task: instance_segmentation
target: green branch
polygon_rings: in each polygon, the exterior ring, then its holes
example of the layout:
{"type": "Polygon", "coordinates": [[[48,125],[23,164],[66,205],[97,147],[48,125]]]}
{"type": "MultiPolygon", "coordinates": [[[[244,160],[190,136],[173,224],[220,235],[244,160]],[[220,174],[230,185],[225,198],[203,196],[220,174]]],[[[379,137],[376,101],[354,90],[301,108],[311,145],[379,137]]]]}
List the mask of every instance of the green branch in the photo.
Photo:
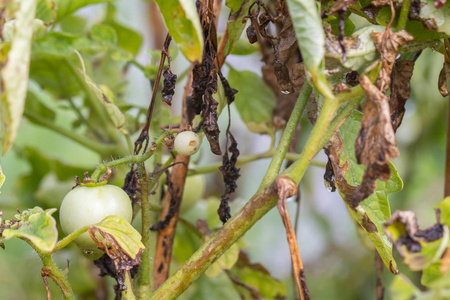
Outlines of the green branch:
{"type": "Polygon", "coordinates": [[[138,169],[141,188],[141,205],[142,227],[142,242],[147,249],[142,256],[142,262],[140,266],[138,284],[139,289],[138,292],[138,297],[141,299],[148,299],[153,289],[152,286],[152,280],[153,270],[150,266],[151,257],[148,251],[150,248],[150,228],[151,224],[150,213],[149,197],[148,188],[148,176],[143,162],[138,164],[138,169]]]}
{"type": "Polygon", "coordinates": [[[282,164],[285,158],[288,149],[294,135],[302,114],[312,91],[312,87],[305,81],[298,99],[289,119],[285,129],[276,150],[267,172],[258,190],[260,190],[270,185],[275,179],[278,175],[282,164]]]}
{"type": "Polygon", "coordinates": [[[307,167],[311,161],[315,156],[318,149],[320,149],[320,143],[340,104],[339,102],[334,99],[326,99],[323,106],[316,123],[312,130],[307,142],[301,154],[299,159],[295,162],[287,169],[282,173],[292,179],[295,183],[299,183],[303,176],[305,172],[307,167]]]}
{"type": "MultiPolygon", "coordinates": [[[[142,163],[147,160],[155,153],[156,147],[151,147],[146,153],[139,155],[134,155],[128,156],[115,160],[109,161],[111,162],[103,163],[98,165],[96,170],[92,173],[91,178],[94,182],[98,182],[101,175],[107,171],[107,168],[111,168],[116,167],[127,164],[138,164],[142,163]]],[[[172,133],[170,131],[166,131],[158,137],[154,143],[158,145],[162,143],[165,137],[166,137],[172,133]]]]}
{"type": "Polygon", "coordinates": [[[55,123],[44,118],[40,116],[29,110],[25,110],[24,115],[28,120],[36,124],[47,128],[64,136],[93,151],[98,153],[103,156],[106,156],[114,151],[114,149],[118,149],[118,145],[110,145],[102,143],[89,139],[61,126],[56,125],[55,123]]]}
{"type": "Polygon", "coordinates": [[[79,236],[87,231],[91,225],[87,225],[80,228],[68,235],[57,243],[55,247],[51,253],[54,253],[60,250],[65,247],[79,236]]]}
{"type": "Polygon", "coordinates": [[[400,14],[398,23],[397,28],[398,31],[405,29],[407,21],[408,21],[410,8],[411,2],[411,0],[403,0],[402,7],[400,14]]]}

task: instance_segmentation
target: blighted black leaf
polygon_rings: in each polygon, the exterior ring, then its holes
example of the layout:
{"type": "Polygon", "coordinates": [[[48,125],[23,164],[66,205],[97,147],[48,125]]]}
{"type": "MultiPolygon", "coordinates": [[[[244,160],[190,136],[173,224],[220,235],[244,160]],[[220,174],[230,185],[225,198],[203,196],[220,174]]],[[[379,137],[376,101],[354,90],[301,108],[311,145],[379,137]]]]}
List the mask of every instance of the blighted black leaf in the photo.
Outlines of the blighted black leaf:
{"type": "Polygon", "coordinates": [[[226,98],[227,96],[227,100],[228,104],[230,104],[234,101],[235,97],[235,95],[238,91],[230,86],[229,82],[228,81],[223,75],[220,71],[219,74],[219,75],[224,91],[226,98]]]}
{"type": "MultiPolygon", "coordinates": [[[[115,300],[119,300],[122,299],[122,293],[120,289],[119,280],[119,276],[113,260],[106,254],[105,254],[98,259],[94,260],[94,265],[98,267],[100,271],[100,276],[102,277],[106,276],[110,276],[115,279],[117,283],[114,287],[115,295],[115,300]]],[[[141,265],[136,265],[130,270],[130,274],[133,279],[139,271],[139,266],[141,265]]]]}
{"type": "Polygon", "coordinates": [[[357,86],[359,83],[359,73],[356,71],[352,71],[348,73],[347,72],[345,79],[347,84],[353,87],[357,86]]]}
{"type": "Polygon", "coordinates": [[[164,80],[162,92],[162,100],[170,106],[172,101],[173,96],[175,92],[175,86],[177,78],[177,75],[172,73],[170,66],[165,69],[165,70],[163,74],[164,80]]]}
{"type": "Polygon", "coordinates": [[[252,24],[248,26],[246,32],[248,40],[250,44],[253,44],[257,42],[257,35],[255,27],[254,28],[253,24],[252,24]]]}
{"type": "Polygon", "coordinates": [[[328,188],[329,191],[334,192],[336,191],[336,187],[335,182],[333,168],[332,163],[330,159],[328,159],[324,175],[324,179],[325,183],[328,188]]]}
{"type": "Polygon", "coordinates": [[[390,86],[391,76],[392,69],[394,65],[396,57],[398,53],[398,48],[414,40],[413,36],[412,36],[404,30],[393,33],[389,25],[384,31],[380,33],[376,32],[371,32],[371,37],[377,49],[380,54],[381,59],[382,67],[380,71],[377,83],[378,88],[383,92],[390,86]]]}
{"type": "Polygon", "coordinates": [[[204,100],[204,104],[202,112],[203,125],[203,129],[207,138],[209,142],[212,153],[218,155],[222,154],[219,143],[219,138],[220,130],[217,122],[218,118],[218,114],[217,110],[218,106],[218,102],[213,98],[212,94],[217,92],[217,78],[215,83],[216,89],[209,88],[205,93],[204,100]]]}
{"type": "Polygon", "coordinates": [[[127,173],[125,177],[124,184],[122,188],[127,194],[130,198],[132,200],[133,204],[135,204],[136,196],[137,193],[140,189],[140,185],[138,175],[138,170],[134,167],[132,167],[130,171],[127,173]]]}
{"type": "Polygon", "coordinates": [[[355,154],[358,163],[366,166],[361,184],[355,192],[353,198],[353,206],[355,206],[373,193],[376,187],[376,179],[387,181],[390,177],[390,171],[389,160],[398,156],[398,152],[395,142],[395,134],[391,123],[389,105],[387,96],[374,85],[365,74],[360,78],[360,83],[366,95],[366,102],[361,123],[361,127],[355,142],[355,154]]]}
{"type": "Polygon", "coordinates": [[[390,0],[374,0],[376,1],[372,1],[360,9],[372,20],[373,23],[377,24],[378,22],[377,17],[380,9],[384,7],[390,6],[390,0]]]}
{"type": "Polygon", "coordinates": [[[239,173],[240,169],[236,167],[237,160],[240,153],[237,147],[237,142],[234,137],[228,129],[227,131],[227,136],[230,142],[230,146],[226,150],[223,156],[223,161],[222,166],[218,169],[222,172],[225,185],[225,191],[222,195],[221,202],[218,211],[219,216],[221,221],[225,224],[230,217],[231,217],[230,210],[228,203],[230,198],[230,194],[234,192],[237,187],[236,180],[240,177],[239,173]],[[232,154],[229,157],[229,151],[232,154]]]}
{"type": "Polygon", "coordinates": [[[390,108],[391,122],[395,133],[402,121],[405,111],[405,105],[410,95],[411,89],[410,81],[413,73],[414,65],[414,61],[397,59],[393,68],[391,76],[391,93],[389,103],[390,108]]]}

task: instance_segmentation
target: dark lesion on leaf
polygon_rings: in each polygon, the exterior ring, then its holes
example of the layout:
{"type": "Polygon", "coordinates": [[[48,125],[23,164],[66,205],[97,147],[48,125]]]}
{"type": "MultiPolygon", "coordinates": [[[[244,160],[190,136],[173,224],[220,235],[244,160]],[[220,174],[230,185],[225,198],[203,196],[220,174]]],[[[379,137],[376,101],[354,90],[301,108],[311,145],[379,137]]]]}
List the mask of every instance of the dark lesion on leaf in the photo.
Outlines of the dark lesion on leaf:
{"type": "Polygon", "coordinates": [[[225,224],[231,216],[229,204],[230,196],[236,190],[237,186],[236,180],[241,176],[239,173],[240,169],[236,167],[237,160],[240,153],[237,147],[237,142],[234,137],[231,133],[228,127],[227,132],[227,141],[229,138],[230,146],[226,150],[223,156],[222,166],[218,169],[222,172],[225,185],[225,190],[222,196],[218,212],[219,217],[223,224],[225,224]]]}
{"type": "Polygon", "coordinates": [[[368,233],[374,233],[378,232],[378,230],[376,226],[366,213],[365,213],[362,220],[361,225],[368,233]]]}
{"type": "Polygon", "coordinates": [[[439,223],[439,212],[436,212],[437,216],[437,223],[424,230],[420,230],[418,226],[415,214],[411,211],[396,211],[388,221],[383,226],[384,230],[389,238],[396,247],[402,257],[406,257],[410,253],[419,253],[422,249],[422,243],[427,243],[439,240],[444,237],[444,225],[439,223]],[[394,231],[403,233],[396,238],[394,237],[399,234],[393,234],[394,231]]]}

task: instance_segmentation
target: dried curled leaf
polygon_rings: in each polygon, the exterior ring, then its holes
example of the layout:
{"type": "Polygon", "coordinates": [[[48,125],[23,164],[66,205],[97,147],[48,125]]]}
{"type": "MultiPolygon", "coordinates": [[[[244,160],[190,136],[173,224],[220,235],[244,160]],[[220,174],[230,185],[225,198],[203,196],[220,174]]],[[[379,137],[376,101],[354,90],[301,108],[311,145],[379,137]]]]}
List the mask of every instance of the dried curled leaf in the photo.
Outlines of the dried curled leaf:
{"type": "Polygon", "coordinates": [[[219,169],[223,175],[225,186],[225,191],[222,195],[221,202],[218,211],[219,216],[221,221],[225,224],[230,217],[231,217],[230,210],[228,203],[230,196],[235,190],[237,186],[236,180],[240,177],[239,173],[240,169],[236,167],[237,160],[240,153],[237,147],[237,143],[234,137],[228,129],[227,134],[230,141],[230,146],[225,152],[223,156],[223,164],[219,169]],[[232,154],[229,157],[228,151],[232,154]]]}
{"type": "Polygon", "coordinates": [[[99,249],[103,250],[113,261],[117,274],[117,281],[119,286],[119,290],[122,291],[126,289],[125,282],[125,273],[130,271],[135,266],[141,264],[141,257],[146,247],[141,243],[141,235],[124,219],[118,216],[109,216],[96,225],[93,225],[88,229],[88,233],[97,244],[99,249]]]}
{"type": "Polygon", "coordinates": [[[392,73],[391,78],[391,93],[389,103],[390,109],[391,121],[394,131],[394,133],[401,124],[405,111],[405,105],[410,95],[411,91],[411,85],[410,83],[413,72],[414,66],[414,61],[397,59],[395,63],[392,73]]]}
{"type": "Polygon", "coordinates": [[[355,142],[355,151],[357,162],[366,166],[363,177],[362,183],[354,194],[352,204],[355,206],[373,193],[376,187],[376,179],[387,181],[390,176],[390,171],[389,160],[398,156],[399,153],[396,147],[395,140],[395,134],[391,123],[389,105],[387,96],[373,84],[365,74],[360,78],[360,83],[367,97],[360,129],[359,133],[355,142]]]}
{"type": "Polygon", "coordinates": [[[380,53],[382,66],[377,82],[377,85],[383,93],[390,85],[392,68],[393,68],[398,51],[399,47],[404,45],[414,40],[414,38],[404,30],[399,31],[394,33],[390,28],[390,26],[388,26],[385,31],[380,33],[376,32],[371,33],[371,37],[379,53],[380,53]]]}

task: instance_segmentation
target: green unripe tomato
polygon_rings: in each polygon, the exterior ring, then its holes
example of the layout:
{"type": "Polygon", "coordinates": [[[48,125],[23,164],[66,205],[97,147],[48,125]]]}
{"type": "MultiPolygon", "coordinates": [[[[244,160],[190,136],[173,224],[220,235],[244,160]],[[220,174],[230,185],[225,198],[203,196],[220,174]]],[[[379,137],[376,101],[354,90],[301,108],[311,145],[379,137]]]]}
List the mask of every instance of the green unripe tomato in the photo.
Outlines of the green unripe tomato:
{"type": "MultiPolygon", "coordinates": [[[[103,185],[91,187],[84,186],[76,187],[67,194],[63,200],[60,209],[60,221],[63,232],[67,235],[84,226],[95,224],[101,221],[106,217],[112,215],[120,216],[129,222],[132,220],[132,204],[127,194],[119,187],[112,185],[103,185]]],[[[99,258],[103,253],[97,246],[87,232],[79,236],[74,241],[86,257],[93,259],[99,258]]]]}
{"type": "Polygon", "coordinates": [[[188,156],[195,154],[199,149],[201,144],[199,136],[195,133],[191,131],[185,131],[177,134],[174,141],[174,148],[178,153],[183,155],[188,156]]]}
{"type": "Polygon", "coordinates": [[[205,180],[204,175],[200,174],[201,175],[196,175],[187,177],[183,193],[180,211],[182,213],[186,212],[196,204],[198,200],[202,198],[205,191],[205,180]]]}

